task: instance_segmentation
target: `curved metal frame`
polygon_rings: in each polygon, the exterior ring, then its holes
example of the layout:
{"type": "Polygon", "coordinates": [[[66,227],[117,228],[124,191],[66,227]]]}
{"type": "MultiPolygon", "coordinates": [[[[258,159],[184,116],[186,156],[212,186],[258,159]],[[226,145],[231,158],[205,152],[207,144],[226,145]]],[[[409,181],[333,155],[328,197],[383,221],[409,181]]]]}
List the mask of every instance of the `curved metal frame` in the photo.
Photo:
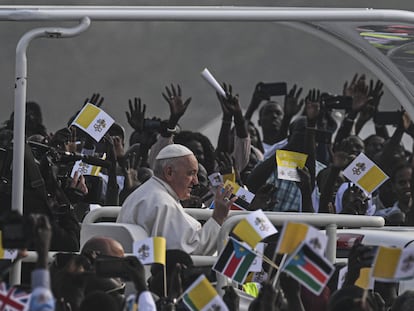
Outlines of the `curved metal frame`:
{"type": "MultiPolygon", "coordinates": [[[[24,134],[25,130],[25,114],[27,67],[26,50],[28,45],[33,39],[41,37],[50,37],[55,38],[75,36],[89,28],[90,20],[101,21],[242,21],[306,22],[373,22],[393,22],[414,24],[414,12],[395,10],[349,9],[294,8],[260,7],[160,7],[80,6],[0,6],[0,21],[81,21],[79,25],[72,28],[41,28],[30,31],[20,39],[16,52],[16,73],[15,78],[16,84],[14,109],[15,113],[14,132],[13,179],[12,208],[22,213],[23,205],[24,134]]],[[[385,57],[381,59],[378,55],[375,62],[370,60],[363,50],[357,48],[344,41],[340,43],[344,49],[357,59],[369,63],[370,69],[386,82],[390,82],[389,89],[398,100],[403,104],[410,116],[414,117],[413,97],[414,87],[399,71],[389,66],[390,62],[385,57]],[[384,64],[387,68],[377,67],[384,64]]],[[[331,33],[329,37],[326,32],[319,36],[331,39],[335,36],[331,33]]],[[[318,33],[317,28],[313,33],[318,33]]]]}

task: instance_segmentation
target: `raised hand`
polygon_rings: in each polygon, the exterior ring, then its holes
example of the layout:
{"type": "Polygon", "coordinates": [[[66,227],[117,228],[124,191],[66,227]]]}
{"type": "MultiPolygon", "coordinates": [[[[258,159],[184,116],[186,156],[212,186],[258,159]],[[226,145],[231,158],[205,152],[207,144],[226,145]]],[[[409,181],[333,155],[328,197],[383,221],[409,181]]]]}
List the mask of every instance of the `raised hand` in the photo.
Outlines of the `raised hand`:
{"type": "Polygon", "coordinates": [[[239,102],[239,98],[238,94],[234,95],[232,93],[232,85],[230,84],[223,83],[223,88],[226,94],[225,98],[224,96],[223,96],[218,93],[216,93],[222,108],[223,114],[223,119],[230,119],[236,114],[241,114],[242,112],[239,102]]]}
{"type": "Polygon", "coordinates": [[[165,87],[166,93],[162,93],[163,98],[168,102],[170,109],[170,115],[168,127],[171,128],[175,128],[179,120],[184,114],[187,108],[190,103],[192,98],[187,98],[184,102],[182,99],[182,94],[180,85],[177,84],[176,89],[172,83],[170,88],[165,87]]]}
{"type": "Polygon", "coordinates": [[[92,104],[100,108],[104,101],[104,97],[101,97],[99,93],[93,93],[91,98],[86,98],[84,102],[84,106],[88,103],[92,104]]]}
{"type": "Polygon", "coordinates": [[[127,153],[127,157],[124,162],[123,169],[124,174],[125,178],[125,188],[130,189],[131,189],[139,185],[140,183],[138,176],[138,169],[141,165],[142,159],[139,154],[135,153],[137,152],[127,153]]]}
{"type": "Polygon", "coordinates": [[[375,108],[375,110],[378,110],[378,105],[379,107],[380,100],[384,94],[383,87],[384,84],[379,80],[378,79],[374,86],[374,82],[371,78],[368,94],[368,96],[372,98],[372,104],[375,108]]]}
{"type": "Polygon", "coordinates": [[[358,74],[355,74],[350,84],[348,86],[348,82],[345,82],[343,90],[343,96],[350,96],[353,98],[352,109],[353,112],[358,113],[368,105],[370,99],[369,88],[365,80],[365,76],[363,73],[358,79],[358,74]]]}
{"type": "Polygon", "coordinates": [[[297,89],[297,85],[295,84],[289,91],[287,95],[285,97],[284,105],[284,109],[285,117],[291,118],[300,111],[301,108],[303,104],[303,101],[299,101],[299,98],[302,92],[302,88],[297,89]]]}
{"type": "Polygon", "coordinates": [[[132,128],[138,132],[142,132],[144,127],[144,122],[146,109],[146,105],[141,103],[141,99],[136,97],[134,99],[134,104],[133,104],[131,99],[129,99],[129,113],[127,110],[126,114],[127,120],[129,124],[132,128]]]}
{"type": "Polygon", "coordinates": [[[309,121],[310,120],[315,121],[318,117],[320,113],[320,109],[321,95],[320,90],[314,89],[313,89],[308,92],[308,94],[305,99],[305,113],[309,121]]]}
{"type": "Polygon", "coordinates": [[[258,108],[260,105],[262,101],[271,99],[270,98],[270,97],[265,91],[264,93],[263,87],[264,83],[263,82],[259,82],[255,87],[255,89],[253,93],[251,101],[247,110],[246,109],[245,118],[246,120],[250,120],[253,114],[258,108]]]}
{"type": "Polygon", "coordinates": [[[351,81],[351,82],[348,86],[348,81],[345,82],[343,88],[343,95],[346,96],[353,96],[353,92],[357,81],[358,79],[358,74],[356,73],[351,81]]]}
{"type": "Polygon", "coordinates": [[[232,195],[233,189],[230,185],[228,185],[224,188],[220,187],[216,190],[216,193],[214,202],[214,206],[215,206],[213,211],[212,218],[220,225],[222,225],[226,218],[233,203],[237,200],[236,196],[230,199],[231,195],[232,195]]]}
{"type": "Polygon", "coordinates": [[[368,85],[366,84],[365,79],[365,75],[362,75],[358,80],[355,85],[353,92],[353,99],[352,110],[355,112],[360,112],[368,103],[370,99],[368,91],[369,91],[368,85]]]}

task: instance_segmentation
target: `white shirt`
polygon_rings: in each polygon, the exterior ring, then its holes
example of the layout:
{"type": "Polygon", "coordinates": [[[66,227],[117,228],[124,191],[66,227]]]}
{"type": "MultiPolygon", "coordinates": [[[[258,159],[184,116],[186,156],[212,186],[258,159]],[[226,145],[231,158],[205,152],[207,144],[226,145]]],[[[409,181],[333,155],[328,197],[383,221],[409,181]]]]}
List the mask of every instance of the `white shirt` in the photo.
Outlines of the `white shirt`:
{"type": "Polygon", "coordinates": [[[117,222],[124,223],[139,224],[151,236],[162,236],[166,238],[167,249],[179,249],[194,255],[212,255],[216,250],[217,241],[220,225],[211,217],[203,226],[195,219],[186,213],[173,189],[168,184],[157,177],[153,176],[146,182],[129,195],[125,201],[117,218],[117,222]]]}

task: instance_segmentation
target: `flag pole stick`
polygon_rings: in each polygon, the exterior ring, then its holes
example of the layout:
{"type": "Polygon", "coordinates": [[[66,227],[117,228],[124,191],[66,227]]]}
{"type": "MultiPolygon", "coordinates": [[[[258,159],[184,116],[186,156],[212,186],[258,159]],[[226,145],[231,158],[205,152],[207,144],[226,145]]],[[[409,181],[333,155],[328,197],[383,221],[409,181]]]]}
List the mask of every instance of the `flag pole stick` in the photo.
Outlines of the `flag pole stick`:
{"type": "MultiPolygon", "coordinates": [[[[276,248],[273,254],[272,261],[274,264],[276,259],[277,254],[276,250],[277,250],[276,248]]],[[[274,268],[272,264],[269,270],[269,278],[270,278],[273,272],[273,268],[274,268]]],[[[278,270],[278,267],[277,268],[278,270]]]]}
{"type": "MultiPolygon", "coordinates": [[[[281,268],[279,269],[278,269],[272,284],[275,289],[277,285],[280,277],[281,272],[281,268]]],[[[279,262],[279,267],[283,267],[287,258],[287,254],[284,254],[280,263],[279,262]]]]}
{"type": "Polygon", "coordinates": [[[166,269],[166,265],[163,265],[163,274],[164,290],[164,297],[167,297],[167,282],[166,269]]]}

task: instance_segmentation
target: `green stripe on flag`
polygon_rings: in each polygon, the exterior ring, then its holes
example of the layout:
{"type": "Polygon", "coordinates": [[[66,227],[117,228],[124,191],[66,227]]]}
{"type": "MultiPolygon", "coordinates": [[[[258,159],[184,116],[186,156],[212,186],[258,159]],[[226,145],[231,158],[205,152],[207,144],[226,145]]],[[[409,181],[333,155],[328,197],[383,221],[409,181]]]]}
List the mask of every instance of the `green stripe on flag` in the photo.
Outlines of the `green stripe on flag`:
{"type": "Polygon", "coordinates": [[[311,288],[318,292],[321,290],[322,286],[323,285],[317,282],[306,273],[296,266],[290,265],[288,265],[285,270],[287,270],[289,271],[299,279],[303,281],[305,283],[311,288]]]}
{"type": "Polygon", "coordinates": [[[251,254],[246,254],[241,263],[237,269],[236,273],[233,279],[235,281],[239,283],[243,283],[246,276],[248,272],[250,267],[256,256],[251,254]]]}
{"type": "Polygon", "coordinates": [[[193,302],[188,295],[184,295],[183,299],[185,302],[187,307],[192,311],[197,311],[200,309],[198,309],[194,306],[193,302]]]}
{"type": "Polygon", "coordinates": [[[75,121],[75,123],[86,129],[95,119],[100,112],[101,110],[97,107],[91,104],[87,104],[75,121]]]}

